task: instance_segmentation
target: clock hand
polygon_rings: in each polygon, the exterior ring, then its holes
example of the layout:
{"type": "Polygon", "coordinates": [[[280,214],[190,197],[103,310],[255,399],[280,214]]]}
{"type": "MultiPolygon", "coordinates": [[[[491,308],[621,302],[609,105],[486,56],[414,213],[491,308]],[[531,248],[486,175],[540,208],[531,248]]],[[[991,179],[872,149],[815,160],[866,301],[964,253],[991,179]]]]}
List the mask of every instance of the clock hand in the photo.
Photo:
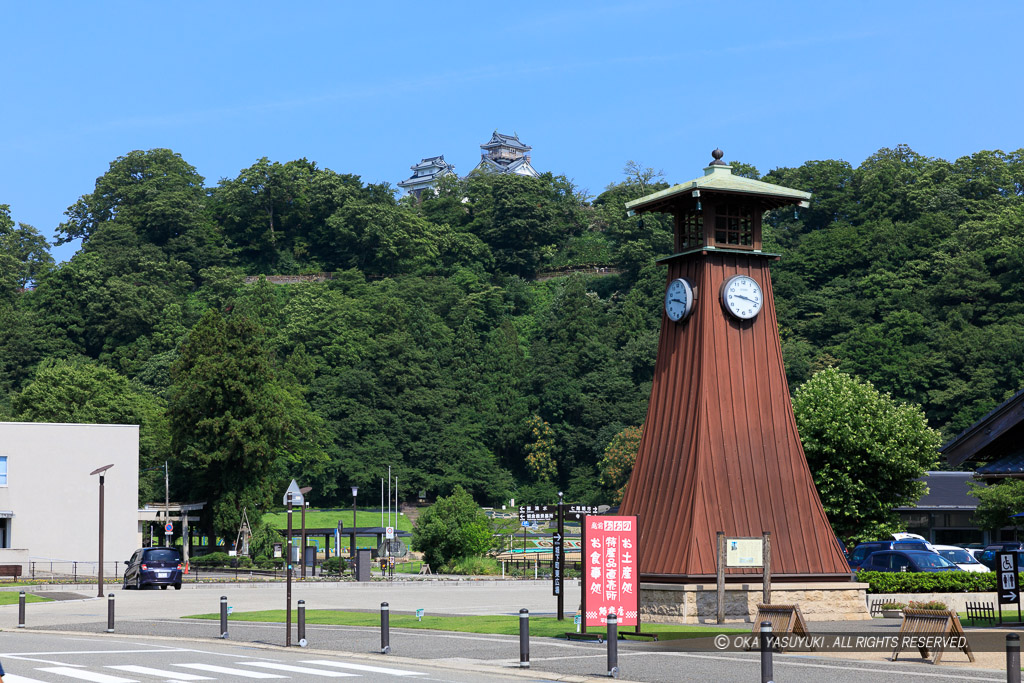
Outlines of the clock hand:
{"type": "Polygon", "coordinates": [[[685,304],[685,302],[684,300],[676,299],[670,299],[670,303],[673,302],[681,303],[685,304]]]}
{"type": "Polygon", "coordinates": [[[753,303],[755,302],[754,300],[746,296],[738,294],[737,294],[733,296],[743,299],[749,301],[753,303]]]}

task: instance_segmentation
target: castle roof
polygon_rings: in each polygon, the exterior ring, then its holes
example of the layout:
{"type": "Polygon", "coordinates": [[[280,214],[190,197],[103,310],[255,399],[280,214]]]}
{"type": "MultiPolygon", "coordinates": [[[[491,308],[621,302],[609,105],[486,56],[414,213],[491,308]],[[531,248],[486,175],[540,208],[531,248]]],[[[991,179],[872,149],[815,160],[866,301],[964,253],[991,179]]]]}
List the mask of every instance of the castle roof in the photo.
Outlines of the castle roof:
{"type": "Polygon", "coordinates": [[[507,135],[499,133],[495,130],[492,135],[492,137],[487,143],[480,145],[481,149],[490,149],[505,146],[525,152],[532,150],[532,147],[526,145],[519,140],[517,134],[507,135]]]}

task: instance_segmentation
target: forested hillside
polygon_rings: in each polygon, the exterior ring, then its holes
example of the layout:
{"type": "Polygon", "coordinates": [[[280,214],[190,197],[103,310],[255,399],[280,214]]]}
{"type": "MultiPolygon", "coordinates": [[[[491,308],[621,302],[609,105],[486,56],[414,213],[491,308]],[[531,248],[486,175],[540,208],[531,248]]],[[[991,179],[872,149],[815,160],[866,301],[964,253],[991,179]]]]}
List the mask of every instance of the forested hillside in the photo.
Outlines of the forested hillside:
{"type": "MultiPolygon", "coordinates": [[[[0,204],[0,417],[17,420],[141,423],[141,498],[162,499],[164,460],[170,460],[172,499],[209,501],[217,529],[236,529],[240,508],[273,506],[291,478],[314,488],[308,498],[317,505],[348,505],[350,483],[375,490],[390,465],[407,500],[423,489],[432,498],[461,485],[484,504],[508,498],[550,503],[560,488],[573,503],[607,503],[621,482],[600,480],[601,455],[616,435],[644,419],[660,322],[664,271],[652,262],[672,249],[669,217],[626,218],[623,202],[669,186],[658,174],[633,163],[598,196],[586,197],[563,176],[446,178],[435,198],[396,200],[393,189],[319,167],[305,159],[283,163],[261,159],[234,178],[211,184],[171,150],[155,149],[122,156],[68,209],[56,239],[83,240],[72,260],[55,267],[39,230],[20,223],[0,204]],[[244,284],[245,275],[333,273],[327,281],[290,285],[244,284]],[[537,280],[537,273],[571,266],[612,267],[617,271],[537,280]]],[[[1024,153],[979,152],[953,162],[927,158],[903,147],[882,150],[857,167],[837,160],[773,170],[761,179],[814,192],[811,208],[772,213],[765,228],[768,250],[783,254],[772,276],[791,389],[823,367],[836,366],[923,408],[932,425],[949,438],[1024,384],[1024,153]]],[[[754,167],[734,163],[734,171],[760,178],[754,167]]]]}

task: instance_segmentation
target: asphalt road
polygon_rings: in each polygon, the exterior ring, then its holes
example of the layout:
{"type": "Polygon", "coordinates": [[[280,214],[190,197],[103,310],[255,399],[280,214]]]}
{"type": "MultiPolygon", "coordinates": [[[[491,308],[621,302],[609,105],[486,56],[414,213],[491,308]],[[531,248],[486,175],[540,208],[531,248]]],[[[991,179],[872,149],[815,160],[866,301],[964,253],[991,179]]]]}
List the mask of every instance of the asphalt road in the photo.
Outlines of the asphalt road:
{"type": "MultiPolygon", "coordinates": [[[[136,664],[182,671],[185,657],[255,657],[302,667],[295,662],[342,659],[372,666],[410,671],[433,680],[467,681],[534,680],[594,680],[607,677],[607,645],[546,638],[532,639],[530,671],[519,670],[519,637],[398,629],[391,629],[391,654],[380,655],[380,631],[375,628],[306,625],[307,648],[284,648],[285,625],[229,622],[229,641],[218,640],[219,622],[181,619],[182,615],[218,612],[220,596],[225,594],[234,612],[286,607],[284,584],[187,586],[180,591],[123,591],[116,587],[103,592],[115,594],[115,633],[106,635],[108,599],[96,598],[96,586],[78,592],[82,599],[27,604],[26,629],[17,629],[17,605],[0,606],[0,653],[65,652],[100,648],[99,644],[118,643],[120,648],[150,646],[151,652],[123,655],[136,664]],[[56,639],[37,643],[34,638],[56,639]]],[[[381,602],[388,601],[393,613],[424,609],[427,614],[504,614],[515,619],[523,606],[535,615],[552,614],[554,604],[547,581],[506,581],[418,582],[302,584],[293,585],[293,606],[302,598],[308,609],[378,610],[381,602]]],[[[789,654],[773,656],[775,683],[828,681],[834,683],[869,681],[908,683],[954,681],[1006,681],[997,661],[990,669],[965,666],[949,655],[941,666],[913,661],[890,662],[878,655],[852,660],[819,655],[789,654]]],[[[760,682],[760,661],[758,653],[687,652],[669,643],[619,641],[618,648],[620,679],[656,683],[674,681],[760,682]]],[[[82,655],[83,659],[42,667],[30,665],[29,679],[46,682],[74,680],[66,670],[58,673],[35,669],[60,667],[93,671],[105,665],[102,654],[82,655]]],[[[103,674],[142,681],[183,680],[136,673],[126,676],[108,668],[103,674]]],[[[277,670],[291,680],[320,680],[325,676],[319,673],[277,670]]],[[[239,675],[193,670],[195,674],[226,681],[239,680],[239,675]]],[[[9,671],[21,674],[7,653],[2,660],[9,671]]],[[[362,671],[358,674],[387,677],[406,677],[384,672],[362,671]]],[[[868,623],[868,627],[893,630],[895,624],[868,623]]],[[[100,682],[119,683],[111,679],[84,678],[100,682]]]]}

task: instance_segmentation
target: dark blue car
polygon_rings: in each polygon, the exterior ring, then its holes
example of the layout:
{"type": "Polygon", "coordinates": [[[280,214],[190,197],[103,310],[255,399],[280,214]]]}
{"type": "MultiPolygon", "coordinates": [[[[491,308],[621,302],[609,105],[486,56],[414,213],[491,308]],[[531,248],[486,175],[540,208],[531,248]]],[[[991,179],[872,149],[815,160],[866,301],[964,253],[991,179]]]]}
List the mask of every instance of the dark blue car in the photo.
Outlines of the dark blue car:
{"type": "Polygon", "coordinates": [[[963,571],[957,565],[934,552],[913,550],[882,550],[870,554],[860,565],[860,570],[867,571],[894,572],[932,572],[963,571]]]}
{"type": "Polygon", "coordinates": [[[882,550],[908,550],[934,552],[931,547],[926,541],[910,540],[887,540],[883,541],[870,541],[859,544],[850,552],[848,560],[851,570],[855,571],[861,568],[862,563],[870,554],[882,550]]]}
{"type": "Polygon", "coordinates": [[[150,586],[158,586],[163,590],[172,584],[176,590],[180,590],[182,581],[182,559],[179,550],[169,547],[152,547],[138,549],[133,555],[131,559],[124,562],[127,566],[125,570],[123,587],[127,589],[132,588],[140,589],[150,586]]]}

